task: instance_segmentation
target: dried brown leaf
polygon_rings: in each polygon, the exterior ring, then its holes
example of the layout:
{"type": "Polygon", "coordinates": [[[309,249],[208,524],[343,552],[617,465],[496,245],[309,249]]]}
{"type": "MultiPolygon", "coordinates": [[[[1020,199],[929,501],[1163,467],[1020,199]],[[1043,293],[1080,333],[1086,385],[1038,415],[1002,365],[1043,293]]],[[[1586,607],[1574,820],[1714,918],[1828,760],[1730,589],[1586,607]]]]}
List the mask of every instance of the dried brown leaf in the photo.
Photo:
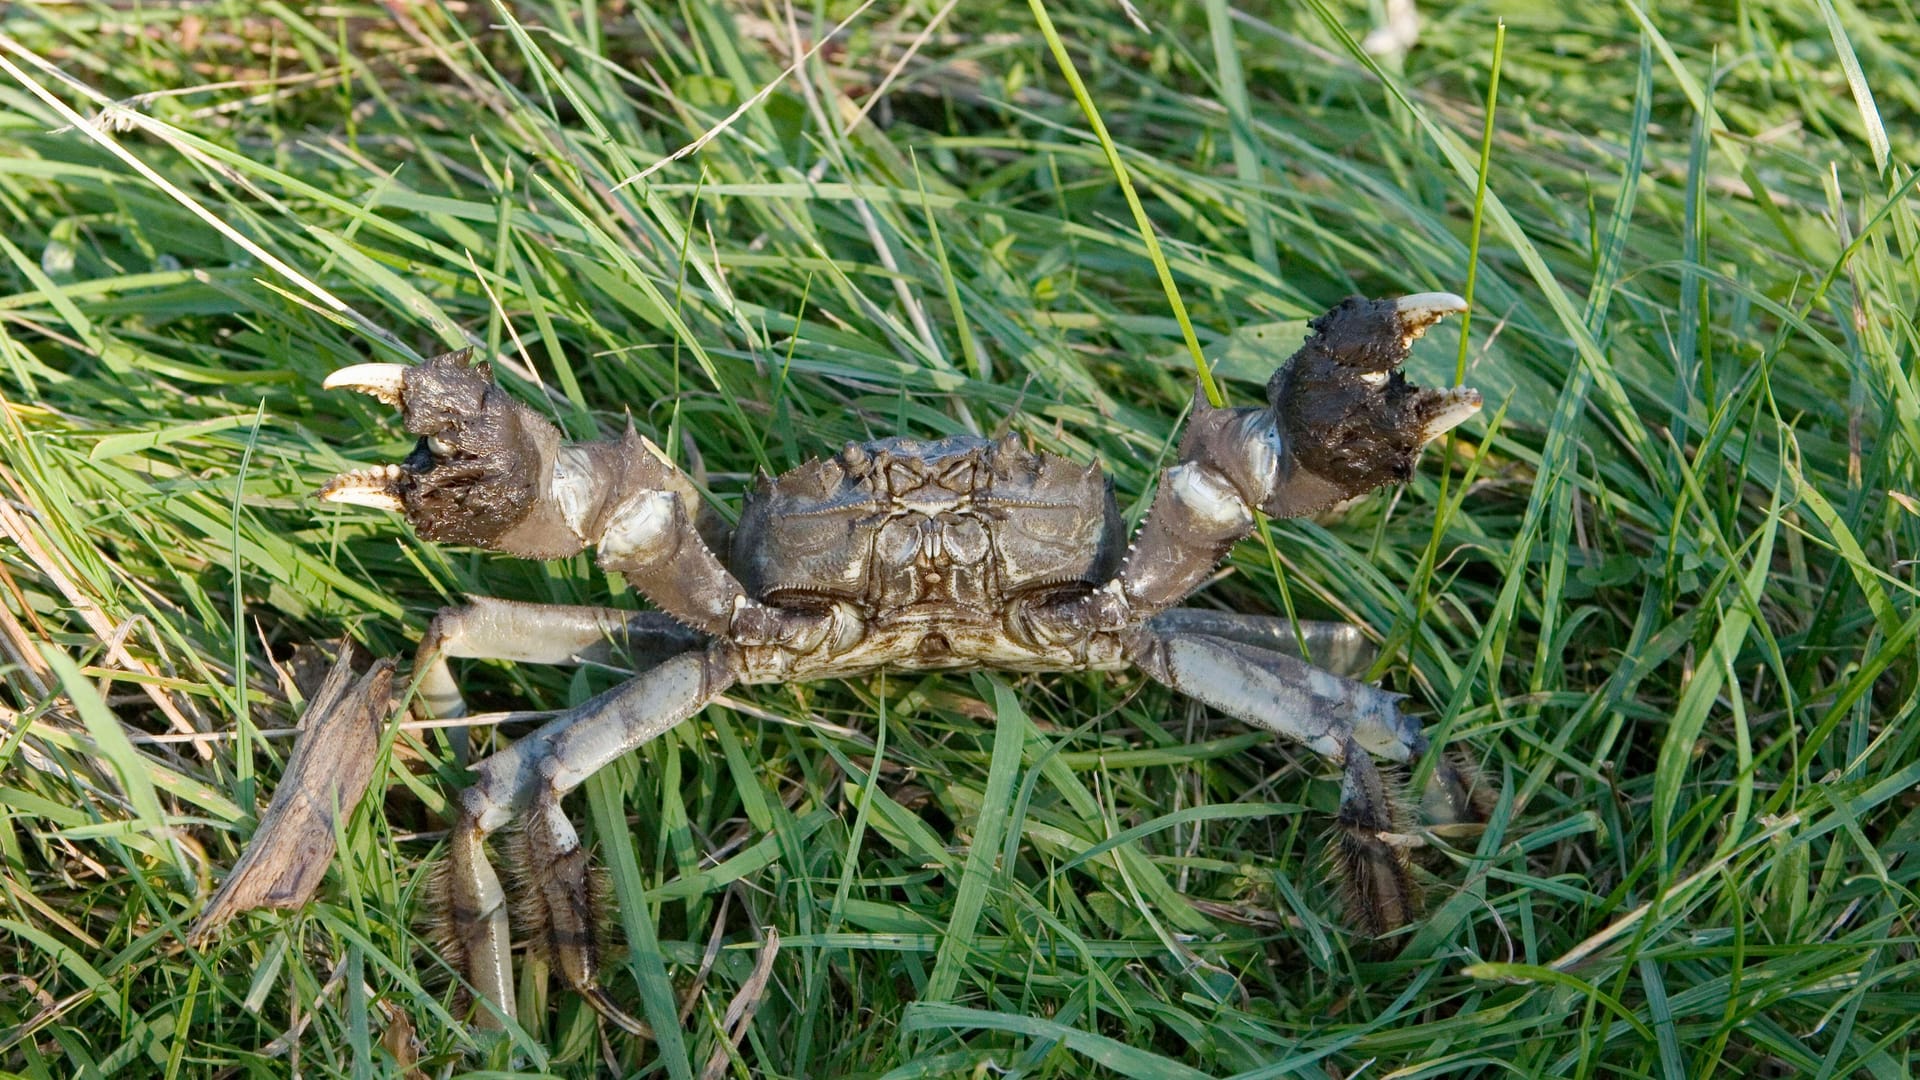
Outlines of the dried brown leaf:
{"type": "Polygon", "coordinates": [[[288,765],[255,834],[228,877],[188,932],[189,944],[203,946],[226,923],[242,912],[263,907],[286,909],[304,906],[317,888],[334,853],[337,827],[359,802],[369,781],[390,706],[394,666],[390,659],[377,660],[364,675],[354,676],[351,646],[343,643],[336,662],[310,703],[288,765]]]}

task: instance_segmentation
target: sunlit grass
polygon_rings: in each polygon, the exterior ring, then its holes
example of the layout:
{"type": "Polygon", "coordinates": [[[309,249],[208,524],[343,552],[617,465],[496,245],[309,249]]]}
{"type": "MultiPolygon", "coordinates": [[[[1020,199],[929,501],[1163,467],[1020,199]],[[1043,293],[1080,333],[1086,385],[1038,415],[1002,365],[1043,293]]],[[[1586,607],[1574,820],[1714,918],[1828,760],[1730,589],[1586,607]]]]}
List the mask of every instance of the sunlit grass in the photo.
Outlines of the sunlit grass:
{"type": "MultiPolygon", "coordinates": [[[[1362,54],[1372,4],[1139,6],[1143,30],[1116,4],[828,6],[566,4],[260,6],[194,1],[171,6],[26,4],[0,18],[0,808],[0,1070],[28,1075],[356,1075],[485,1068],[698,1077],[726,1040],[726,1009],[777,932],[771,984],[728,1068],[734,1076],[1876,1076],[1914,1072],[1920,759],[1915,711],[1920,427],[1913,178],[1920,30],[1900,5],[1760,4],[1682,11],[1579,2],[1508,18],[1491,139],[1481,154],[1496,31],[1489,9],[1425,4],[1422,41],[1404,58],[1362,54]],[[421,934],[425,882],[459,775],[439,729],[400,731],[314,905],[242,920],[206,953],[181,943],[281,774],[308,644],[350,636],[377,655],[407,656],[436,608],[471,593],[570,603],[637,603],[584,559],[539,566],[416,542],[398,521],[306,498],[333,471],[403,455],[408,440],[378,403],[319,390],[329,369],[474,345],[576,437],[634,424],[694,467],[729,514],[751,479],[867,436],[1017,429],[1042,447],[1104,464],[1130,519],[1142,513],[1194,390],[1188,329],[1229,401],[1248,404],[1309,317],[1345,295],[1465,289],[1475,242],[1473,323],[1429,334],[1410,369],[1417,382],[1481,387],[1490,407],[1405,488],[1243,546],[1200,603],[1354,621],[1386,645],[1379,677],[1502,786],[1488,827],[1431,838],[1429,914],[1387,948],[1350,933],[1319,867],[1338,778],[1323,764],[1133,678],[938,677],[747,690],[597,778],[572,808],[610,874],[629,951],[608,982],[631,1010],[686,1014],[653,1044],[622,1037],[528,966],[517,1032],[489,1042],[455,1021],[450,975],[421,934]],[[1154,232],[1152,251],[1115,177],[1119,161],[1154,232]],[[1049,37],[1086,86],[1078,100],[1049,37]]],[[[476,709],[562,708],[608,685],[612,674],[471,664],[476,709]]]]}

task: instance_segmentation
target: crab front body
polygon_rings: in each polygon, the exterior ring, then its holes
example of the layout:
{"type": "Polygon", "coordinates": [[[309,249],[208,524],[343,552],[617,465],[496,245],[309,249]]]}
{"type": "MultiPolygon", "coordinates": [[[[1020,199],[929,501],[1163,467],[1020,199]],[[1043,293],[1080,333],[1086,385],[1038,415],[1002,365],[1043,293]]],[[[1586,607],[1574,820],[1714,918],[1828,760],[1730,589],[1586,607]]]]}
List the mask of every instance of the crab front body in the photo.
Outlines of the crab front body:
{"type": "MultiPolygon", "coordinates": [[[[1109,577],[1124,547],[1124,531],[1100,470],[1029,451],[1015,436],[991,441],[967,435],[931,441],[896,438],[849,446],[836,457],[808,464],[760,484],[748,499],[733,537],[729,565],[752,600],[781,610],[820,612],[826,619],[818,645],[797,650],[774,644],[742,648],[743,682],[855,676],[879,670],[947,670],[986,667],[1026,671],[1060,670],[1059,650],[1033,639],[1023,626],[1027,613],[1067,591],[1080,591],[1109,577]]],[[[1112,668],[1125,664],[1116,641],[1108,635],[1088,641],[1074,667],[1112,668]]]]}
{"type": "MultiPolygon", "coordinates": [[[[726,543],[701,521],[695,485],[631,427],[621,438],[574,444],[456,353],[416,366],[366,363],[335,372],[326,385],[363,390],[397,406],[420,444],[404,462],[336,476],[321,497],[404,512],[422,536],[539,559],[588,550],[659,608],[658,613],[482,601],[441,612],[420,648],[420,694],[436,716],[461,716],[466,709],[446,661],[460,656],[571,664],[623,649],[641,670],[632,679],[559,717],[477,765],[452,832],[444,887],[453,956],[484,1003],[478,1022],[495,1023],[514,1009],[506,894],[485,852],[485,837],[515,819],[523,824],[526,889],[516,909],[565,978],[615,1024],[641,1030],[598,986],[599,947],[585,855],[561,805],[564,795],[614,759],[671,729],[732,685],[852,677],[883,670],[1087,671],[1132,668],[1224,712],[1307,746],[1343,767],[1336,861],[1364,927],[1382,933],[1405,923],[1417,907],[1395,798],[1371,758],[1411,762],[1428,744],[1389,693],[1302,661],[1301,654],[1350,675],[1364,665],[1359,631],[1340,624],[1306,624],[1303,642],[1285,620],[1177,607],[1253,527],[1256,511],[1283,517],[1312,513],[1408,476],[1421,446],[1479,409],[1476,391],[1415,389],[1397,371],[1415,337],[1464,302],[1447,293],[1385,301],[1348,300],[1314,322],[1310,340],[1272,377],[1266,407],[1197,410],[1132,545],[1100,468],[1029,450],[1018,438],[878,439],[759,483],[726,543]]],[[[1448,821],[1476,815],[1485,795],[1443,755],[1423,800],[1429,814],[1448,821]]]]}

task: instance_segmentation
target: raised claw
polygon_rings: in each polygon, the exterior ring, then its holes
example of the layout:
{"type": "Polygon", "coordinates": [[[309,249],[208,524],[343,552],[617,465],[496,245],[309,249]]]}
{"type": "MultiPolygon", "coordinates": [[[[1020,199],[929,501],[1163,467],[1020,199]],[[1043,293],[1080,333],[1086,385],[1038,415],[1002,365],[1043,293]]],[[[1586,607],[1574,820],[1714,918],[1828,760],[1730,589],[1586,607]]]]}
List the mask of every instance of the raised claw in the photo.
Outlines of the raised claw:
{"type": "Polygon", "coordinates": [[[1408,479],[1420,448],[1478,411],[1483,401],[1478,391],[1467,387],[1427,389],[1410,384],[1399,369],[1414,342],[1442,316],[1466,310],[1465,301],[1452,293],[1426,293],[1393,299],[1350,298],[1309,323],[1314,333],[1269,383],[1268,396],[1282,439],[1299,467],[1329,483],[1339,498],[1349,498],[1386,483],[1408,479]]]}
{"type": "Polygon", "coordinates": [[[1466,309],[1465,301],[1450,293],[1426,293],[1395,299],[1349,298],[1309,324],[1313,333],[1268,381],[1266,407],[1215,408],[1199,397],[1179,447],[1179,463],[1167,471],[1117,580],[1046,616],[1070,634],[1080,625],[1118,626],[1174,605],[1200,585],[1235,542],[1252,531],[1255,508],[1275,518],[1314,514],[1387,484],[1409,480],[1422,447],[1481,408],[1481,394],[1470,388],[1424,389],[1409,383],[1399,369],[1415,339],[1441,317],[1466,309]]]}
{"type": "Polygon", "coordinates": [[[544,494],[551,485],[560,436],[550,423],[497,387],[486,365],[471,365],[469,350],[435,356],[416,366],[386,363],[356,364],[333,372],[323,383],[328,388],[361,391],[399,408],[405,429],[421,438],[412,453],[399,463],[357,470],[334,477],[316,494],[324,500],[402,512],[427,539],[474,544],[541,558],[573,554],[583,543],[544,494]]]}

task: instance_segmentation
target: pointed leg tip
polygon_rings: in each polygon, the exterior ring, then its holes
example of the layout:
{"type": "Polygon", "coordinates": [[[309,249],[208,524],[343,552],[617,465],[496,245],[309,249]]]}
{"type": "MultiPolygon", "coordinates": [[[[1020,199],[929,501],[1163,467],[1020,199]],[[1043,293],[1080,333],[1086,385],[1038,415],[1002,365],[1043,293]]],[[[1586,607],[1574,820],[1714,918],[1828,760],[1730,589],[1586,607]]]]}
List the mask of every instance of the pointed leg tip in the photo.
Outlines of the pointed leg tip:
{"type": "Polygon", "coordinates": [[[1336,826],[1337,838],[1328,869],[1342,900],[1342,905],[1350,921],[1368,937],[1383,938],[1410,924],[1420,914],[1422,899],[1412,873],[1407,845],[1395,834],[1374,832],[1343,822],[1336,826]]]}
{"type": "Polygon", "coordinates": [[[632,1016],[617,1006],[601,987],[596,985],[579,991],[588,1004],[607,1021],[628,1034],[640,1038],[651,1040],[654,1036],[653,1030],[647,1023],[632,1016]]]}
{"type": "Polygon", "coordinates": [[[1491,818],[1498,798],[1497,788],[1483,777],[1479,769],[1469,760],[1457,752],[1449,751],[1442,755],[1429,777],[1426,791],[1421,794],[1422,810],[1438,831],[1464,825],[1475,832],[1491,818]]]}

